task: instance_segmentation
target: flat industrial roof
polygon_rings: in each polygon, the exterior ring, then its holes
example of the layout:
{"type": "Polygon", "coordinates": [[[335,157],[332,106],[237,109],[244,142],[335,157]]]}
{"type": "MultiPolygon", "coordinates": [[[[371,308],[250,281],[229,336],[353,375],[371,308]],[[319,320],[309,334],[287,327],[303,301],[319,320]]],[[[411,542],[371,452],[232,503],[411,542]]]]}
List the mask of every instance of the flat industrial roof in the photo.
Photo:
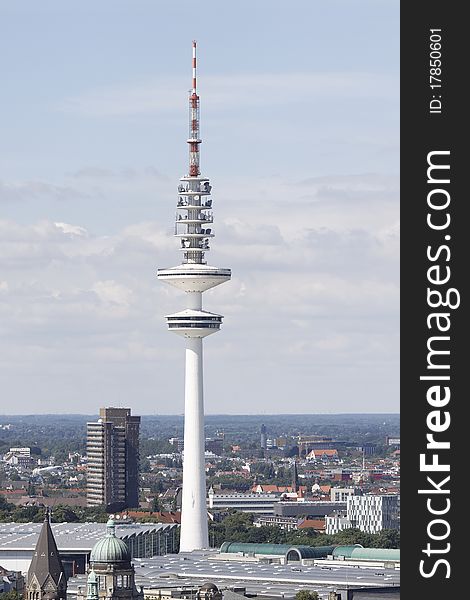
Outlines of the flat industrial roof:
{"type": "MultiPolygon", "coordinates": [[[[51,525],[59,551],[79,551],[86,552],[91,550],[95,543],[106,535],[106,525],[102,523],[57,523],[51,525]]],[[[33,551],[37,542],[42,523],[0,523],[0,558],[2,551],[33,551]]],[[[129,524],[121,525],[116,521],[116,536],[124,539],[142,534],[174,527],[174,524],[157,523],[151,524],[129,524]]]]}
{"type": "MultiPolygon", "coordinates": [[[[251,593],[281,595],[291,599],[299,589],[314,589],[326,596],[328,592],[345,585],[371,587],[400,586],[399,570],[363,565],[354,565],[346,564],[342,561],[318,560],[315,565],[305,566],[300,563],[278,564],[267,564],[260,562],[226,561],[220,560],[218,550],[209,550],[152,557],[148,559],[133,559],[136,573],[136,584],[148,589],[168,586],[199,585],[207,581],[211,581],[221,588],[237,585],[243,586],[251,593]]],[[[86,586],[86,575],[68,579],[68,592],[74,593],[78,586],[86,586]]]]}

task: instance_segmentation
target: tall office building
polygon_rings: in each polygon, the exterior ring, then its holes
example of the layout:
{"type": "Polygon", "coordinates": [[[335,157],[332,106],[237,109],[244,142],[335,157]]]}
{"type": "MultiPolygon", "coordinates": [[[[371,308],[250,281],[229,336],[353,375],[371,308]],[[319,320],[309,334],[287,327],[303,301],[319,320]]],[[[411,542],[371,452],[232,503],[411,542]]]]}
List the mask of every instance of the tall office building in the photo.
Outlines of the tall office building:
{"type": "Polygon", "coordinates": [[[139,440],[140,416],[132,416],[129,408],[107,408],[100,409],[98,422],[87,422],[87,506],[105,506],[109,511],[114,511],[129,507],[139,507],[139,440]]]}
{"type": "Polygon", "coordinates": [[[262,423],[260,430],[260,448],[266,450],[267,448],[267,430],[266,426],[262,423]]]}

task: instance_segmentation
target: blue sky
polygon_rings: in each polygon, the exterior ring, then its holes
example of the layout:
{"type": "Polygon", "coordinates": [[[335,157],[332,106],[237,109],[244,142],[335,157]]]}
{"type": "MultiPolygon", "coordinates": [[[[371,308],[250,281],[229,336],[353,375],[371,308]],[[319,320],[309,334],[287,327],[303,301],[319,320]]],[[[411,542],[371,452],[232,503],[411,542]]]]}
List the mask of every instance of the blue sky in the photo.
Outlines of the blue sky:
{"type": "Polygon", "coordinates": [[[19,0],[0,3],[0,66],[3,77],[0,148],[0,381],[3,391],[0,412],[94,412],[102,404],[128,404],[141,413],[182,413],[183,346],[180,339],[166,332],[162,315],[184,307],[184,297],[155,281],[155,268],[178,264],[178,245],[171,235],[178,178],[187,171],[187,94],[191,80],[191,40],[198,40],[198,79],[201,98],[202,171],[212,178],[216,236],[209,262],[234,269],[232,282],[206,294],[205,307],[225,315],[224,331],[206,341],[206,412],[389,412],[398,410],[398,305],[399,13],[397,1],[371,0],[268,2],[200,2],[19,0]]]}

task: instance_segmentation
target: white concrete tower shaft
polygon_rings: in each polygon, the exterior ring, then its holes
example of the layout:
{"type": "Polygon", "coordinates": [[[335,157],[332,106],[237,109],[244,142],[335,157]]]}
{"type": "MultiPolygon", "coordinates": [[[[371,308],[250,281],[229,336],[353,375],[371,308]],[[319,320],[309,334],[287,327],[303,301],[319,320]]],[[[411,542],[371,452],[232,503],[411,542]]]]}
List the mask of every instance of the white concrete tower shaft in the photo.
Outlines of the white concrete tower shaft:
{"type": "Polygon", "coordinates": [[[184,454],[183,467],[182,516],[181,524],[180,552],[208,548],[208,527],[206,501],[205,466],[204,404],[203,393],[203,338],[220,330],[222,315],[202,310],[202,292],[231,279],[231,270],[209,266],[205,260],[205,253],[210,249],[209,240],[214,237],[212,230],[213,223],[211,189],[209,179],[200,175],[199,146],[201,142],[199,131],[199,99],[196,86],[196,42],[193,42],[193,83],[189,99],[189,173],[179,180],[175,236],[180,238],[183,255],[182,264],[168,269],[158,269],[157,278],[187,293],[187,309],[166,317],[169,330],[185,338],[186,345],[185,390],[184,454]]]}

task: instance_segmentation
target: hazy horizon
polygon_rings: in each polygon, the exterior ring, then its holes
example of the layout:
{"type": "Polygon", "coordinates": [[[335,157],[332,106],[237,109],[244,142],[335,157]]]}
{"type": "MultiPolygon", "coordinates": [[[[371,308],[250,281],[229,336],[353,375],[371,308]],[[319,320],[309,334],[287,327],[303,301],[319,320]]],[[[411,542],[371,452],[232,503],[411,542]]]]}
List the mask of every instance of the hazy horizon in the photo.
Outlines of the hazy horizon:
{"type": "MultiPolygon", "coordinates": [[[[318,416],[351,416],[384,415],[382,416],[391,415],[396,416],[401,414],[398,412],[326,412],[302,413],[296,413],[294,412],[288,413],[210,413],[206,412],[205,416],[237,416],[242,417],[246,416],[251,417],[276,417],[303,416],[303,415],[311,417],[318,416]]],[[[65,415],[70,417],[95,416],[99,415],[99,412],[93,413],[87,413],[51,412],[37,413],[4,413],[0,414],[0,418],[4,417],[43,416],[61,416],[65,415]]],[[[139,414],[133,411],[132,414],[143,417],[184,417],[184,413],[157,413],[139,414]]],[[[122,408],[131,408],[123,405],[122,408]]]]}

